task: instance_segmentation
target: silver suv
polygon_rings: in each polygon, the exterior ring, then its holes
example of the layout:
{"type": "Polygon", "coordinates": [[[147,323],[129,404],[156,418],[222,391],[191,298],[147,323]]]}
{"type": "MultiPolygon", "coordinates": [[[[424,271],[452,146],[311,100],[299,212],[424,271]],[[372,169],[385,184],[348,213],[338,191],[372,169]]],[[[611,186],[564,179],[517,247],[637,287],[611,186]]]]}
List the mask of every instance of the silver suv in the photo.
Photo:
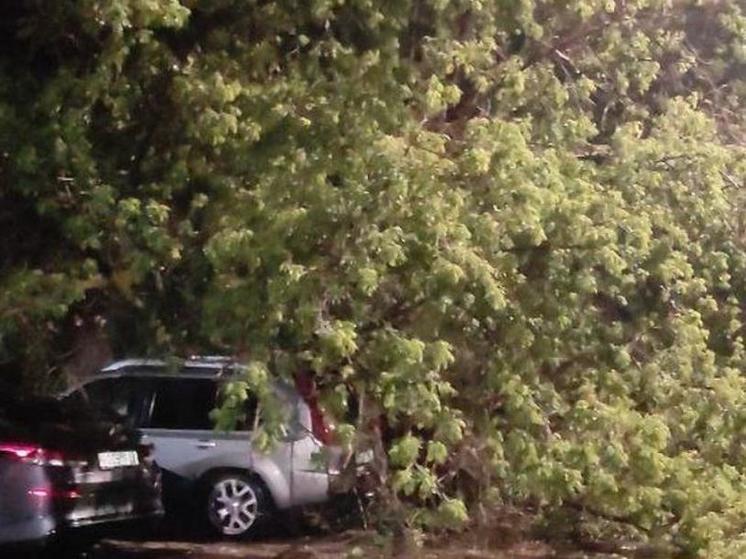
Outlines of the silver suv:
{"type": "Polygon", "coordinates": [[[287,418],[284,438],[266,454],[252,448],[252,427],[257,416],[257,400],[251,397],[245,402],[244,421],[232,432],[216,432],[209,413],[220,405],[221,386],[242,371],[242,366],[221,358],[193,358],[182,363],[176,372],[164,361],[135,359],[120,361],[107,366],[98,374],[67,393],[66,398],[83,398],[95,406],[111,409],[128,418],[143,434],[143,440],[153,444],[154,459],[163,471],[164,503],[167,512],[197,511],[207,527],[219,535],[232,538],[248,536],[274,511],[326,501],[330,495],[330,481],[337,472],[333,463],[339,461],[340,451],[332,447],[323,452],[326,430],[314,398],[304,398],[294,386],[278,382],[273,386],[287,418]]]}

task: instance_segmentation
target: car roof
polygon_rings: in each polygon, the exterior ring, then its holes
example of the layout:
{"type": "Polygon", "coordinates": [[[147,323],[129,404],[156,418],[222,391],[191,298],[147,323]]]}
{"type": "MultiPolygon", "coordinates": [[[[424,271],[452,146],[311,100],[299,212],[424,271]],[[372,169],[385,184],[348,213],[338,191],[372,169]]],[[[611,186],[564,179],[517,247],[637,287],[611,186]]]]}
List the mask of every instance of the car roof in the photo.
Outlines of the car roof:
{"type": "Polygon", "coordinates": [[[186,359],[178,359],[169,361],[160,359],[140,358],[130,358],[116,361],[101,369],[100,373],[107,374],[140,374],[150,372],[177,370],[184,374],[204,376],[214,376],[237,373],[246,369],[246,365],[238,362],[233,358],[218,356],[193,356],[186,359]]]}
{"type": "MultiPolygon", "coordinates": [[[[239,362],[233,358],[220,356],[192,356],[186,359],[169,360],[142,358],[132,358],[115,361],[100,370],[99,375],[106,376],[166,376],[173,377],[175,372],[181,378],[206,378],[229,377],[246,371],[249,367],[244,363],[239,362]]],[[[296,390],[291,382],[286,379],[276,378],[271,382],[275,389],[293,398],[297,396],[296,390]]]]}

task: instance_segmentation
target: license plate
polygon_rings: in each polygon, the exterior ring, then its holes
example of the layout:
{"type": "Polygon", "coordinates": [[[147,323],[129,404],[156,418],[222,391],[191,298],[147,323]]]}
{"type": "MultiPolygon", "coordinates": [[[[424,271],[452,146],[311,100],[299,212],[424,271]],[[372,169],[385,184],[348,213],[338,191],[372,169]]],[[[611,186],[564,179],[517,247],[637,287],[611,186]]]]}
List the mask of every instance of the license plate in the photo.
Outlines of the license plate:
{"type": "Polygon", "coordinates": [[[103,452],[98,454],[99,467],[102,469],[112,469],[122,467],[138,466],[139,462],[137,451],[121,451],[119,452],[103,452]]]}

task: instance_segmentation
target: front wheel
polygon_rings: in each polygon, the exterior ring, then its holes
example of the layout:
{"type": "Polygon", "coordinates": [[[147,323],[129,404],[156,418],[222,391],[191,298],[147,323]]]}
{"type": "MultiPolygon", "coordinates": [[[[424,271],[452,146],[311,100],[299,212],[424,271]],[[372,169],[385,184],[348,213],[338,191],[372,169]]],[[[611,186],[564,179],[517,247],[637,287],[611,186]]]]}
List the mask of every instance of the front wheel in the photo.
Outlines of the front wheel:
{"type": "Polygon", "coordinates": [[[212,529],[217,535],[225,538],[238,539],[251,536],[256,532],[260,523],[268,514],[267,500],[264,489],[260,483],[248,476],[238,473],[224,474],[217,478],[210,484],[207,494],[207,518],[212,529]]]}

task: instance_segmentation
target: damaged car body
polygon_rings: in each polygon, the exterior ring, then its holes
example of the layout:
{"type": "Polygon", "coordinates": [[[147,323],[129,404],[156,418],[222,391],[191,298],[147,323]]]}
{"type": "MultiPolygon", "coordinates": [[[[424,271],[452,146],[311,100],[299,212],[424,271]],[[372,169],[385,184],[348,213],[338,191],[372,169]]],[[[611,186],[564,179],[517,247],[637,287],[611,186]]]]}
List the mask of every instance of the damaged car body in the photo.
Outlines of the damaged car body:
{"type": "Polygon", "coordinates": [[[154,457],[164,476],[164,500],[167,512],[192,514],[215,535],[227,538],[240,538],[252,535],[276,511],[326,502],[339,486],[340,468],[344,461],[341,449],[334,445],[317,402],[297,386],[280,381],[273,382],[272,390],[287,419],[280,438],[269,450],[260,450],[254,443],[254,431],[258,423],[260,402],[250,394],[244,403],[243,418],[233,430],[216,431],[210,413],[222,404],[223,386],[239,377],[246,367],[224,358],[191,358],[174,366],[164,361],[141,359],[131,359],[113,363],[69,393],[66,398],[84,398],[94,405],[107,408],[129,418],[131,425],[143,433],[144,440],[153,445],[154,457]]]}

